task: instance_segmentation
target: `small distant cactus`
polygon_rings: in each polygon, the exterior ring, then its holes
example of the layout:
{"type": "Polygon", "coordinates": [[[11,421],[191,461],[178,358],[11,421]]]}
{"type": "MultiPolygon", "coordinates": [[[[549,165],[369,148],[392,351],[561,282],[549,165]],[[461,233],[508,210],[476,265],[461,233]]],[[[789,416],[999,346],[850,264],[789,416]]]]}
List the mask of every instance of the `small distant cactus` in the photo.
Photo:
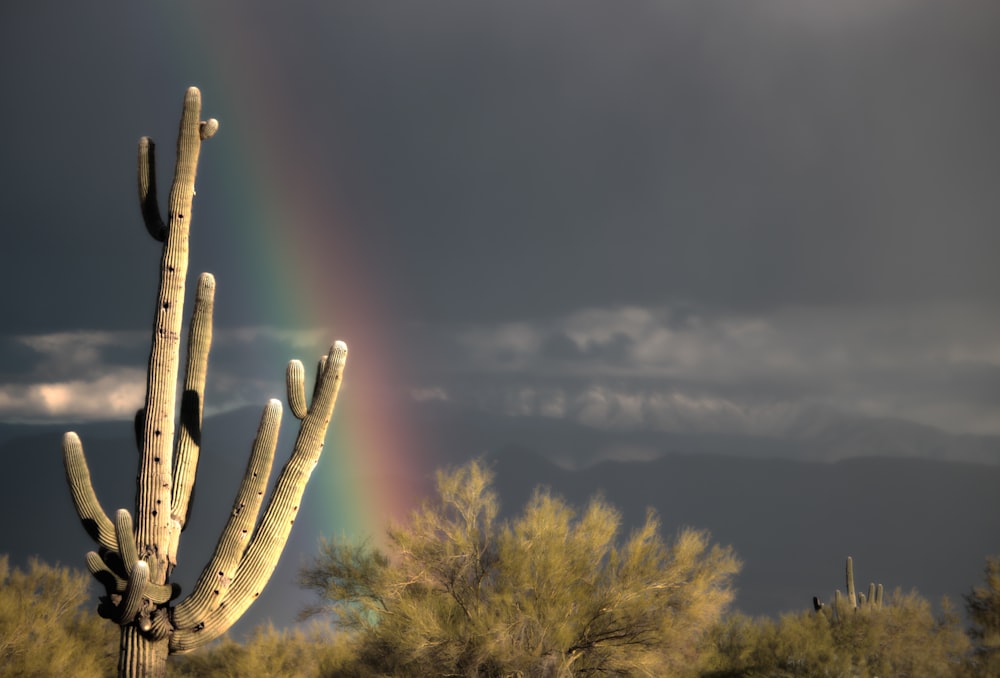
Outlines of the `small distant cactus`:
{"type": "Polygon", "coordinates": [[[187,526],[200,449],[205,380],[211,338],[215,283],[211,273],[199,276],[188,338],[185,374],[180,400],[179,431],[175,431],[181,321],[188,264],[188,236],[200,144],[218,130],[217,120],[200,121],[201,99],[199,89],[191,87],[185,97],[177,147],[177,160],[166,223],[161,219],[156,194],[154,143],[145,137],[139,141],[138,179],[140,204],[147,231],[164,244],[144,407],[136,414],[135,429],[140,454],[135,519],[127,509],[119,509],[111,521],[96,498],[79,435],[69,431],[63,438],[64,464],[73,501],[82,523],[99,548],[86,555],[86,566],[107,590],[98,612],[122,626],[118,671],[120,676],[165,676],[167,655],[200,647],[226,632],[259,595],[276,566],[296,516],[307,481],[320,456],[341,383],[348,347],[337,341],[320,361],[311,404],[305,396],[305,372],[301,362],[292,360],[287,369],[287,397],[294,416],[302,422],[293,452],[276,482],[261,521],[257,521],[274,458],[282,412],[281,402],[272,399],[264,409],[244,478],[214,554],[190,595],[174,605],[180,588],[168,581],[177,561],[179,534],[187,526]]]}
{"type": "MultiPolygon", "coordinates": [[[[847,591],[846,598],[838,588],[835,593],[832,613],[835,619],[840,617],[850,611],[858,611],[867,612],[880,610],[883,606],[883,597],[884,589],[882,584],[869,583],[867,593],[856,594],[853,564],[853,558],[848,556],[846,562],[846,585],[847,591]]],[[[818,597],[813,598],[816,611],[822,610],[823,606],[818,597]]]]}

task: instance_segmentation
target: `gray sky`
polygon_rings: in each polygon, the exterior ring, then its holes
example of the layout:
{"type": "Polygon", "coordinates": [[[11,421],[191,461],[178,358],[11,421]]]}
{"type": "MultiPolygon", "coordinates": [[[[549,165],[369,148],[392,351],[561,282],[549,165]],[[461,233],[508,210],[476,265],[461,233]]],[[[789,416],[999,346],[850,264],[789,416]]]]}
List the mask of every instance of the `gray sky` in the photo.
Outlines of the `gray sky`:
{"type": "MultiPolygon", "coordinates": [[[[205,402],[210,414],[282,396],[285,360],[312,357],[341,337],[352,349],[327,449],[268,599],[250,612],[290,620],[307,595],[293,586],[297,557],[313,552],[317,533],[379,534],[386,516],[407,507],[431,463],[483,448],[519,444],[570,467],[604,458],[645,459],[662,453],[665,439],[684,449],[828,459],[861,454],[914,455],[997,462],[1000,444],[1000,2],[806,0],[651,2],[365,2],[119,3],[113,8],[43,1],[6,3],[0,11],[0,192],[5,239],[0,260],[0,422],[47,422],[46,435],[85,421],[119,420],[125,436],[142,398],[160,249],[142,227],[135,186],[136,141],[145,134],[158,141],[159,196],[165,205],[182,96],[190,84],[203,90],[203,116],[220,119],[220,132],[203,147],[193,214],[191,274],[211,270],[217,277],[216,328],[205,402]]],[[[916,524],[965,545],[926,555],[926,543],[875,528],[859,536],[823,507],[788,522],[835,527],[845,541],[807,544],[782,528],[762,536],[740,523],[772,505],[747,487],[748,506],[709,501],[681,517],[731,535],[747,558],[745,588],[771,600],[761,580],[787,590],[787,572],[828,578],[824,567],[849,553],[925,592],[971,584],[995,538],[986,503],[975,512],[949,494],[916,524]],[[873,540],[903,566],[870,554],[873,540]]],[[[50,452],[12,462],[48,462],[44,479],[11,472],[0,495],[49,517],[70,511],[68,495],[42,502],[61,481],[54,433],[50,452]]],[[[850,508],[883,523],[913,492],[906,477],[847,486],[850,508]]],[[[84,439],[106,507],[128,501],[133,471],[100,452],[107,441],[84,439]]],[[[208,467],[238,470],[247,454],[218,419],[208,467]]],[[[208,512],[196,522],[210,544],[216,535],[208,512]]],[[[192,556],[178,576],[195,577],[201,559],[192,556]]],[[[27,550],[7,531],[2,549],[27,550]]],[[[198,480],[221,491],[229,477],[198,480]]]]}
{"type": "Polygon", "coordinates": [[[141,396],[156,249],[142,228],[134,194],[135,141],[145,133],[160,140],[162,204],[183,88],[197,83],[222,132],[205,147],[195,211],[192,271],[210,268],[234,295],[219,303],[212,401],[221,409],[270,396],[272,374],[253,359],[285,347],[310,347],[329,325],[352,338],[352,383],[425,401],[446,400],[504,414],[564,418],[603,428],[781,435],[817,412],[898,418],[955,432],[1000,434],[1000,128],[1000,6],[991,2],[801,2],[493,3],[427,2],[388,6],[248,3],[237,14],[182,1],[171,14],[133,7],[108,12],[33,2],[2,10],[0,80],[6,92],[0,169],[7,243],[0,251],[0,421],[130,417],[141,396]],[[316,248],[337,242],[334,283],[367,301],[307,315],[255,296],[250,280],[280,279],[289,269],[254,255],[243,239],[269,229],[292,240],[303,215],[330,214],[316,248]],[[364,357],[377,335],[383,355],[364,357]]]}

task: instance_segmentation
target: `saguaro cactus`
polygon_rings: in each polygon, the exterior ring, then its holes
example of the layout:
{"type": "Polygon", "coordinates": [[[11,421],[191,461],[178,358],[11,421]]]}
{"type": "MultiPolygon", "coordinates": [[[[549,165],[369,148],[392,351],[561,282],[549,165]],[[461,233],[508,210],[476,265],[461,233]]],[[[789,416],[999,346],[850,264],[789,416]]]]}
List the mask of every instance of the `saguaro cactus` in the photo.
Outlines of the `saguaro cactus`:
{"type": "Polygon", "coordinates": [[[179,419],[175,417],[183,304],[188,262],[188,236],[200,144],[217,132],[217,120],[200,121],[201,95],[193,86],[185,96],[177,148],[177,160],[166,224],[160,217],[156,196],[154,144],[148,137],[139,141],[138,179],[141,210],[149,233],[164,244],[144,407],[136,415],[136,436],[140,454],[135,513],[119,508],[112,522],[101,506],[93,489],[80,438],[72,431],[63,436],[64,464],[74,504],[85,528],[100,548],[87,554],[86,566],[107,589],[98,612],[121,625],[119,676],[165,676],[167,654],[184,652],[200,646],[224,633],[258,596],[276,566],[297,513],[310,474],[318,461],[343,375],[348,348],[338,341],[320,361],[311,402],[306,401],[303,364],[293,359],[287,369],[287,397],[294,416],[301,421],[293,452],[276,482],[261,520],[257,520],[270,474],[282,413],[282,403],[272,399],[264,409],[244,478],[214,554],[190,595],[174,605],[180,589],[168,581],[176,563],[179,534],[187,525],[200,447],[204,389],[211,338],[215,283],[211,274],[202,274],[198,281],[189,333],[179,419]]]}
{"type": "MultiPolygon", "coordinates": [[[[854,612],[860,610],[864,612],[870,612],[880,610],[883,606],[884,588],[882,584],[869,583],[867,594],[863,593],[856,593],[853,564],[853,558],[849,555],[846,560],[845,576],[847,593],[846,598],[839,589],[835,590],[832,614],[834,619],[839,619],[849,611],[854,612]]],[[[814,598],[814,604],[818,612],[822,608],[822,604],[818,602],[818,598],[814,598]]]]}

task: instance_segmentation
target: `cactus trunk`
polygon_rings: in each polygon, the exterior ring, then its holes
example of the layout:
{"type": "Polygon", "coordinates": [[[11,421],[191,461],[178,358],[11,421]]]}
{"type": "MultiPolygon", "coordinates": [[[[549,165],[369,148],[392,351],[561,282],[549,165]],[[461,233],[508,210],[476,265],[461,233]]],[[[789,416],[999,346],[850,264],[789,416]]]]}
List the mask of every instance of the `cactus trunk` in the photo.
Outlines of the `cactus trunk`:
{"type": "Polygon", "coordinates": [[[302,363],[290,363],[286,378],[289,404],[301,426],[292,455],[276,482],[261,522],[256,522],[275,452],[282,407],[273,399],[264,410],[247,470],[230,519],[192,595],[172,607],[180,589],[168,581],[177,562],[178,540],[190,517],[190,504],[201,447],[201,426],[208,355],[211,342],[215,281],[209,273],[200,277],[190,326],[178,432],[176,407],[191,208],[201,143],[217,131],[216,120],[200,121],[201,93],[192,86],[184,99],[167,222],[161,220],[156,198],[154,142],[144,137],[139,144],[139,197],[146,228],[163,246],[144,407],[136,415],[136,434],[140,455],[134,524],[130,512],[120,508],[112,523],[94,493],[82,443],[76,433],[66,433],[63,442],[64,463],[73,501],[84,527],[101,548],[86,555],[87,568],[107,589],[98,612],[122,626],[118,669],[120,677],[165,676],[167,655],[197,648],[224,633],[259,595],[274,569],[286,542],[310,474],[318,460],[342,379],[348,349],[337,341],[321,362],[311,403],[306,403],[302,363]]]}
{"type": "Polygon", "coordinates": [[[149,639],[134,625],[122,626],[119,654],[118,675],[124,677],[162,678],[166,677],[166,664],[168,653],[168,646],[163,640],[157,641],[149,639]]]}
{"type": "Polygon", "coordinates": [[[849,605],[853,608],[857,608],[857,599],[853,568],[853,558],[848,555],[846,562],[846,581],[848,601],[849,605]]]}

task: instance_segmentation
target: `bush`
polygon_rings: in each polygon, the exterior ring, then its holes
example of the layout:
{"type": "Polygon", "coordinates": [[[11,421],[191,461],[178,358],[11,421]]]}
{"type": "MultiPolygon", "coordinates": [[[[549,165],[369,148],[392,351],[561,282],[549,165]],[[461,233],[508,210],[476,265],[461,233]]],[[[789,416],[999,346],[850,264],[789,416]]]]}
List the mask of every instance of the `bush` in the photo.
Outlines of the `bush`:
{"type": "Polygon", "coordinates": [[[33,558],[28,563],[27,570],[10,569],[8,555],[0,555],[0,676],[62,676],[88,678],[115,674],[119,633],[117,627],[106,623],[95,614],[81,609],[90,598],[89,587],[92,580],[89,573],[58,566],[52,566],[33,558]]]}
{"type": "Polygon", "coordinates": [[[318,559],[302,572],[302,584],[317,591],[323,602],[307,613],[330,612],[343,625],[357,632],[359,666],[376,674],[399,676],[448,675],[470,676],[539,675],[563,676],[597,674],[665,676],[689,672],[698,662],[702,640],[734,597],[730,582],[740,565],[729,549],[711,546],[706,533],[684,529],[671,544],[661,539],[657,517],[650,512],[644,525],[622,542],[620,513],[600,499],[595,499],[580,513],[546,491],[538,491],[519,517],[501,525],[490,471],[475,461],[461,469],[437,474],[437,496],[414,513],[408,525],[390,527],[388,555],[368,546],[337,541],[324,542],[318,559]]]}
{"type": "Polygon", "coordinates": [[[867,607],[835,609],[831,604],[816,612],[811,611],[785,615],[777,622],[768,619],[752,620],[744,616],[729,618],[712,633],[717,656],[706,675],[718,678],[741,676],[856,676],[860,678],[883,676],[928,678],[959,675],[969,641],[960,628],[959,621],[946,602],[940,619],[935,619],[928,602],[915,593],[904,594],[897,590],[881,608],[867,607]]]}
{"type": "Polygon", "coordinates": [[[190,676],[200,678],[255,678],[259,676],[294,676],[302,678],[316,678],[333,675],[343,676],[350,675],[348,670],[353,661],[352,652],[344,641],[328,628],[316,625],[307,629],[277,630],[270,623],[256,628],[251,636],[242,645],[228,636],[208,647],[190,654],[172,657],[168,663],[168,676],[190,676]]]}

